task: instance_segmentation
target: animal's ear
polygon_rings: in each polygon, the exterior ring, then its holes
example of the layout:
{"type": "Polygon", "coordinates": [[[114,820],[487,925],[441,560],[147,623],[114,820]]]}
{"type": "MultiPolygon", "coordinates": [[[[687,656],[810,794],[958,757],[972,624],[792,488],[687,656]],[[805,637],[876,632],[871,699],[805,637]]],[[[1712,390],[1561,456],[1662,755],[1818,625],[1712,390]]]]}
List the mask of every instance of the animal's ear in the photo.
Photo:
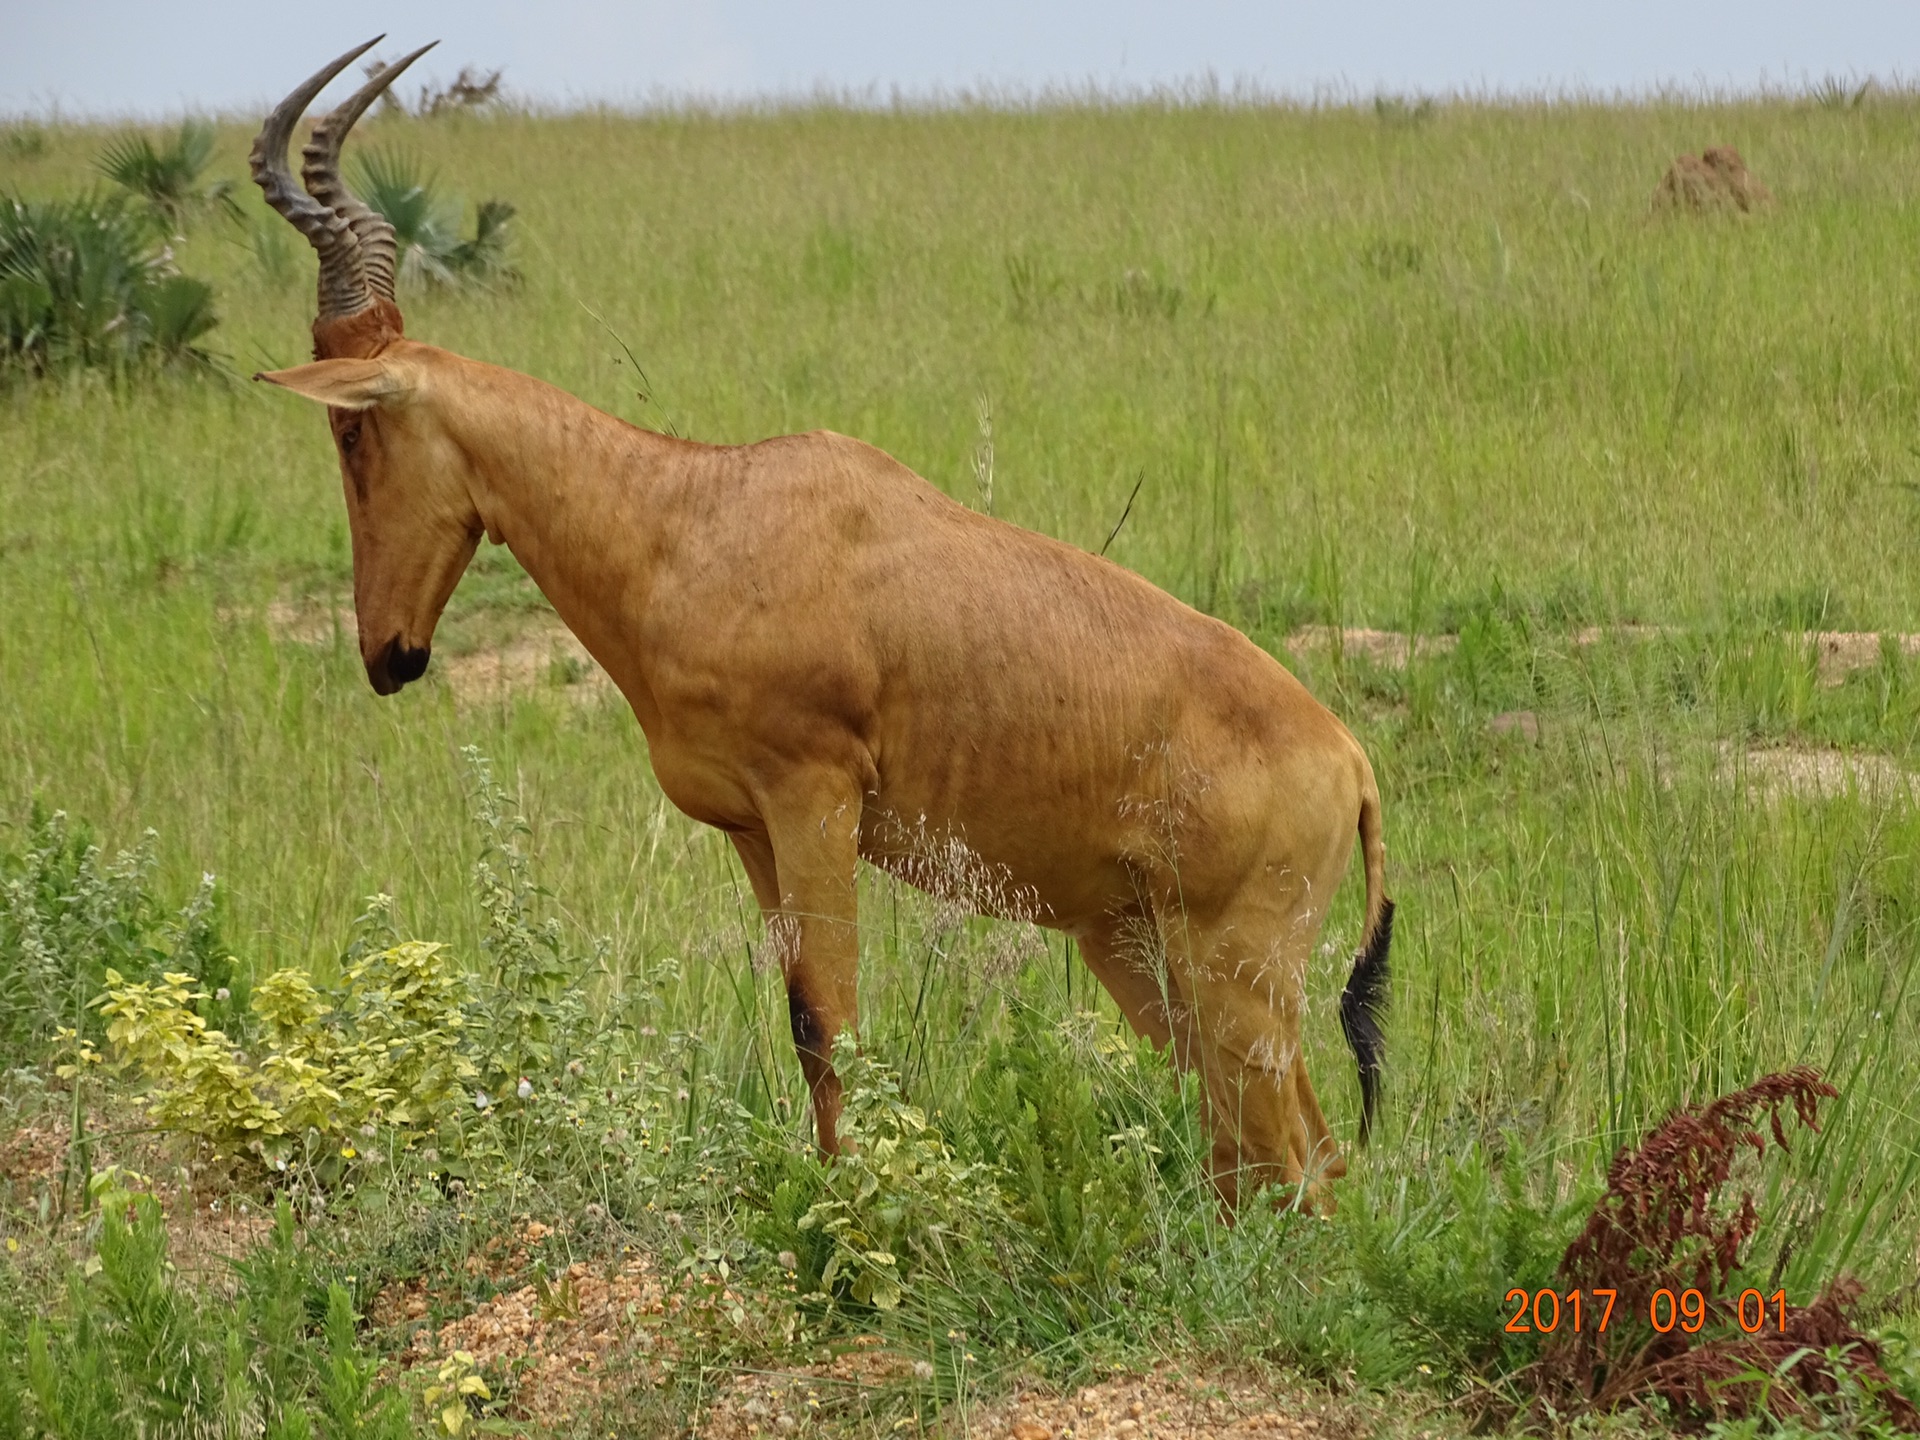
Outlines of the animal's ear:
{"type": "Polygon", "coordinates": [[[319,403],[335,408],[358,410],[399,403],[410,393],[412,386],[398,368],[381,359],[359,359],[344,358],[322,360],[282,370],[256,373],[252,378],[274,384],[319,403]]]}

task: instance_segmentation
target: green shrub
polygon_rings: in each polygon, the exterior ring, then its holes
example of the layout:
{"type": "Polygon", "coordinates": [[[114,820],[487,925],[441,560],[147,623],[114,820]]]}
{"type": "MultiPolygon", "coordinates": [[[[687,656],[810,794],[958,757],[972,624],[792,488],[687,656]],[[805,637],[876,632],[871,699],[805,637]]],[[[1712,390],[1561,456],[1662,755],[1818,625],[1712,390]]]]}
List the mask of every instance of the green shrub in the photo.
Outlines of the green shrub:
{"type": "Polygon", "coordinates": [[[217,323],[209,284],[177,272],[169,251],[159,243],[151,220],[118,196],[87,196],[65,201],[34,201],[0,195],[0,365],[39,374],[74,366],[123,369],[138,363],[203,366],[212,359],[201,343],[217,323]]]}
{"type": "Polygon", "coordinates": [[[843,1032],[835,1046],[833,1063],[845,1086],[841,1133],[851,1147],[828,1171],[818,1197],[796,1223],[800,1233],[815,1232],[825,1244],[816,1283],[831,1295],[884,1311],[898,1307],[909,1286],[932,1286],[956,1296],[978,1292],[993,1267],[990,1239],[1010,1229],[996,1168],[985,1162],[962,1162],[921,1110],[903,1100],[897,1078],[887,1066],[862,1054],[850,1034],[843,1032]]]}
{"type": "Polygon", "coordinates": [[[124,980],[115,970],[107,971],[107,993],[98,1008],[108,1019],[108,1037],[126,1064],[139,1068],[149,1087],[145,1100],[153,1120],[163,1128],[183,1130],[226,1145],[284,1133],[283,1111],[259,1093],[260,1077],[221,1030],[210,1027],[192,1006],[210,996],[195,988],[196,978],[185,972],[166,972],[153,983],[124,980]]]}
{"type": "Polygon", "coordinates": [[[238,983],[219,931],[216,885],[209,875],[180,909],[170,915],[150,889],[153,835],[150,830],[138,847],[109,858],[67,814],[36,809],[29,815],[23,848],[0,856],[0,1047],[19,1064],[40,1057],[62,1027],[96,1041],[103,1033],[102,1020],[86,1004],[101,992],[110,971],[141,981],[167,968],[191,970],[218,990],[238,983]]]}
{"type": "Polygon", "coordinates": [[[565,1062],[561,1052],[568,1037],[581,1041],[592,1029],[579,988],[600,958],[569,956],[558,921],[543,913],[548,897],[535,882],[523,840],[529,830],[511,796],[493,778],[491,763],[474,746],[462,750],[473,785],[474,821],[481,834],[481,852],[470,873],[473,893],[484,920],[481,946],[485,977],[477,999],[483,1034],[474,1055],[481,1085],[496,1096],[510,1092],[521,1077],[549,1073],[565,1062]]]}

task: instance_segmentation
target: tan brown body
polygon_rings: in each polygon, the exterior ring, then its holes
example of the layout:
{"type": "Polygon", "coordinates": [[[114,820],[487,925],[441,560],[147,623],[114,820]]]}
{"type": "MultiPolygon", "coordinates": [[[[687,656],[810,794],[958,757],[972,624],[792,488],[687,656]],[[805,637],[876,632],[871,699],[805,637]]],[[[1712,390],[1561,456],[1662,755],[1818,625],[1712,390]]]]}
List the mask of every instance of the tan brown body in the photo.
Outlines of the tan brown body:
{"type": "Polygon", "coordinates": [[[401,338],[398,311],[381,296],[357,313],[316,322],[318,362],[262,377],[329,405],[352,530],[360,648],[375,689],[387,694],[423,671],[437,619],[483,533],[507,545],[634,707],[662,790],[687,814],[725,830],[738,851],[777,946],[823,1151],[836,1151],[839,1086],[828,1060],[835,1035],[856,1024],[856,866],[860,857],[936,889],[963,871],[966,894],[1068,934],[1133,1025],[1204,1075],[1215,1179],[1230,1205],[1247,1182],[1313,1183],[1344,1172],[1304,1067],[1300,1041],[1306,965],[1357,835],[1364,841],[1368,942],[1343,1010],[1370,1095],[1389,920],[1376,784],[1360,746],[1287,671],[1243,636],[1102,558],[966,509],[872,446],[824,431],[733,448],[693,444],[632,427],[534,379],[401,338]]]}

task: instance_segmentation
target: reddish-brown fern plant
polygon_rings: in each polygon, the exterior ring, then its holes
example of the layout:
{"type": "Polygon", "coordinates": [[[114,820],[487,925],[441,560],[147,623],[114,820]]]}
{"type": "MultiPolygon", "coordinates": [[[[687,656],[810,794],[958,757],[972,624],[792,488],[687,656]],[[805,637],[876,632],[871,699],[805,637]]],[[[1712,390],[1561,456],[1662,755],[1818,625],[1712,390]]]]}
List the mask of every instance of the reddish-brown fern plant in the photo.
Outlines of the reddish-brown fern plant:
{"type": "Polygon", "coordinates": [[[1768,1142],[1757,1124],[1764,1114],[1774,1145],[1789,1150],[1781,1113],[1789,1104],[1800,1125],[1818,1131],[1818,1103],[1839,1093],[1810,1067],[1773,1074],[1698,1109],[1690,1107],[1672,1113],[1636,1150],[1623,1149],[1610,1166],[1607,1190],[1564,1256],[1558,1274],[1568,1289],[1618,1291],[1607,1333],[1561,1329],[1541,1356],[1542,1395],[1560,1407],[1607,1409],[1654,1396],[1663,1397],[1679,1414],[1703,1417],[1750,1414],[1762,1407],[1779,1417],[1809,1415],[1813,1397],[1837,1392],[1842,1367],[1880,1397],[1896,1425],[1920,1433],[1920,1413],[1890,1384],[1875,1343],[1856,1329],[1849,1315],[1861,1287],[1844,1278],[1829,1286],[1811,1305],[1790,1309],[1785,1324],[1748,1335],[1737,1325],[1736,1300],[1723,1293],[1759,1220],[1749,1191],[1729,1208],[1716,1204],[1743,1147],[1762,1155],[1768,1142]],[[1679,1324],[1660,1334],[1647,1319],[1652,1298],[1663,1288],[1677,1298],[1691,1288],[1705,1298],[1704,1320],[1691,1335],[1679,1324]]]}

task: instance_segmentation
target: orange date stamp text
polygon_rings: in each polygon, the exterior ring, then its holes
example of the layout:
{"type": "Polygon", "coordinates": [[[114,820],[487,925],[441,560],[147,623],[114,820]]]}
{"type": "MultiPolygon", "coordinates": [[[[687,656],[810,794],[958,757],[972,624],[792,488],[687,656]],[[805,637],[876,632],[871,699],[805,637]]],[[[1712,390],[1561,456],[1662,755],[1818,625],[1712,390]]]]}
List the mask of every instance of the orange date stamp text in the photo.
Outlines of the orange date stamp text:
{"type": "MultiPolygon", "coordinates": [[[[1504,1328],[1507,1333],[1555,1334],[1565,1322],[1574,1333],[1590,1329],[1603,1335],[1613,1321],[1618,1295],[1617,1289],[1597,1288],[1560,1292],[1550,1289],[1530,1291],[1517,1287],[1506,1292],[1505,1304],[1514,1308],[1504,1328]]],[[[1648,1323],[1662,1335],[1677,1327],[1688,1335],[1699,1332],[1708,1321],[1708,1298],[1698,1289],[1688,1288],[1678,1293],[1664,1287],[1653,1292],[1648,1305],[1648,1323]]],[[[1733,1306],[1733,1317],[1743,1332],[1756,1335],[1767,1328],[1770,1317],[1778,1330],[1785,1331],[1788,1306],[1784,1288],[1767,1297],[1755,1288],[1743,1289],[1733,1306]]]]}

